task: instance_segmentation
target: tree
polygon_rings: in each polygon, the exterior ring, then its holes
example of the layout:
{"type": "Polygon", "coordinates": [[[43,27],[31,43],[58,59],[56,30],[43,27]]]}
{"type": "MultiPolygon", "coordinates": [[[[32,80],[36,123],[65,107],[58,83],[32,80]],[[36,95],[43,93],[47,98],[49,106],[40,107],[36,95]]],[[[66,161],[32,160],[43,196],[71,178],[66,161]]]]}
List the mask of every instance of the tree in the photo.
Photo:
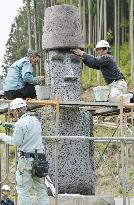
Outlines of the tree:
{"type": "Polygon", "coordinates": [[[130,45],[131,59],[131,73],[132,83],[134,86],[134,4],[133,0],[131,0],[130,3],[130,45]]]}
{"type": "MultiPolygon", "coordinates": [[[[84,36],[85,42],[85,47],[88,52],[92,54],[92,49],[89,48],[94,48],[98,40],[103,39],[110,41],[110,44],[114,46],[114,54],[119,64],[120,54],[120,46],[123,42],[128,44],[129,40],[130,40],[131,50],[131,75],[134,75],[133,68],[133,48],[134,50],[133,41],[133,17],[133,0],[97,0],[24,0],[24,7],[20,10],[18,15],[12,25],[11,31],[6,46],[6,53],[4,58],[4,62],[7,67],[10,64],[15,60],[23,56],[29,46],[30,47],[41,50],[42,52],[42,38],[44,19],[44,8],[55,5],[66,4],[72,4],[79,7],[81,15],[81,20],[83,27],[84,36]],[[28,28],[31,29],[28,33],[28,28]],[[29,11],[31,16],[29,18],[29,11]],[[29,10],[25,9],[29,7],[29,10]],[[130,38],[129,37],[129,32],[130,34],[130,38]]],[[[99,76],[98,79],[99,82],[99,76]]]]}
{"type": "Polygon", "coordinates": [[[4,57],[4,61],[5,67],[9,66],[12,63],[26,53],[28,43],[27,26],[27,14],[25,6],[24,8],[23,8],[19,10],[19,14],[15,19],[15,20],[12,24],[11,29],[8,40],[6,44],[6,53],[4,57]]]}

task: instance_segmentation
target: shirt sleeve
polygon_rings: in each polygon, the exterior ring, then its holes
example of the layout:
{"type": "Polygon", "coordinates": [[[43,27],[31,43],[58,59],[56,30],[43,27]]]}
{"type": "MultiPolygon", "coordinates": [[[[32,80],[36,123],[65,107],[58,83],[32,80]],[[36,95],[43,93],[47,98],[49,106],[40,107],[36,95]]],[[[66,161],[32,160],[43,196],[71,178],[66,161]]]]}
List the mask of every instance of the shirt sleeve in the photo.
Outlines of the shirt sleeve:
{"type": "Polygon", "coordinates": [[[94,57],[93,55],[89,55],[85,53],[83,55],[84,60],[83,58],[83,63],[89,67],[93,68],[94,69],[100,70],[101,68],[101,66],[106,66],[108,62],[107,57],[106,55],[102,56],[94,57]]]}
{"type": "Polygon", "coordinates": [[[33,75],[32,74],[27,72],[27,73],[24,74],[23,81],[25,82],[32,83],[36,85],[36,84],[40,84],[40,82],[37,77],[33,77],[33,75]]]}
{"type": "Polygon", "coordinates": [[[21,124],[17,123],[15,126],[13,133],[13,139],[14,145],[18,146],[21,145],[22,145],[24,138],[25,133],[23,127],[19,125],[21,124]]]}
{"type": "Polygon", "coordinates": [[[31,63],[27,62],[23,65],[22,70],[22,77],[24,82],[26,83],[26,82],[35,84],[39,84],[40,82],[37,77],[33,77],[33,68],[31,63]]]}
{"type": "Polygon", "coordinates": [[[18,124],[17,125],[16,124],[13,132],[13,136],[12,137],[7,135],[3,136],[3,141],[7,144],[11,145],[18,146],[22,145],[25,133],[24,132],[23,128],[18,124]]]}

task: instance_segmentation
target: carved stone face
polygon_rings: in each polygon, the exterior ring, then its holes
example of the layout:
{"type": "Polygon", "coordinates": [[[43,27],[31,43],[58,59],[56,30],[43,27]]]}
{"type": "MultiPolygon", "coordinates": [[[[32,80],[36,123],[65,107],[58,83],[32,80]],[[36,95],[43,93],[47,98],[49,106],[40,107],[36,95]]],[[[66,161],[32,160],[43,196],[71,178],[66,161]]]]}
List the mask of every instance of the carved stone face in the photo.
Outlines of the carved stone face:
{"type": "Polygon", "coordinates": [[[58,93],[60,100],[64,101],[67,100],[71,101],[76,100],[80,100],[81,88],[81,73],[80,62],[79,58],[67,50],[56,50],[52,51],[49,51],[49,55],[45,65],[46,82],[49,82],[51,85],[51,94],[50,94],[52,99],[54,98],[56,93],[58,93]]]}

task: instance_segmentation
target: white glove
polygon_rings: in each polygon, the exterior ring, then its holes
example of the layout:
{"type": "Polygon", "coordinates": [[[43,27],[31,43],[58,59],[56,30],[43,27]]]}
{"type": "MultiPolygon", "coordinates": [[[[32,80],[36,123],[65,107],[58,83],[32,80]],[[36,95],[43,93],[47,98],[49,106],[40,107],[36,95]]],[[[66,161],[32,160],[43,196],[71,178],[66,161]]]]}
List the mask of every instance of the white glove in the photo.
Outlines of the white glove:
{"type": "Polygon", "coordinates": [[[41,81],[45,80],[45,77],[43,76],[37,76],[38,80],[42,80],[41,81]]]}
{"type": "Polygon", "coordinates": [[[4,133],[0,133],[0,140],[3,141],[4,141],[4,140],[7,135],[4,133]]]}
{"type": "Polygon", "coordinates": [[[7,145],[8,144],[14,145],[15,144],[11,141],[13,141],[13,137],[9,136],[4,133],[0,133],[0,140],[4,141],[7,145]]]}

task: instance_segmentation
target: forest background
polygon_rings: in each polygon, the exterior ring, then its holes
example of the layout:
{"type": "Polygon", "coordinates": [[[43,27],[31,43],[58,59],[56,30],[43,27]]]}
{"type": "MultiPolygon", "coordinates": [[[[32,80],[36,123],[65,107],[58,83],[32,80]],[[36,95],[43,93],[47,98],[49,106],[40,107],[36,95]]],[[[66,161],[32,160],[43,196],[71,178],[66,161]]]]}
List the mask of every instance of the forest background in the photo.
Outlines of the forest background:
{"type": "MultiPolygon", "coordinates": [[[[77,6],[80,12],[84,39],[85,41],[85,51],[94,56],[93,49],[99,40],[104,39],[110,42],[112,54],[116,60],[125,76],[130,89],[134,87],[134,0],[24,0],[24,6],[20,9],[18,14],[12,24],[8,40],[6,46],[6,53],[5,53],[3,66],[6,74],[7,68],[16,60],[26,55],[27,49],[32,48],[40,51],[42,56],[40,64],[36,74],[42,74],[45,60],[47,54],[42,49],[42,36],[44,21],[44,12],[47,7],[59,4],[71,4],[77,6]]],[[[108,165],[100,164],[100,155],[97,155],[96,153],[104,153],[105,148],[102,142],[95,148],[95,162],[97,162],[96,173],[98,177],[98,181],[96,187],[97,188],[96,193],[101,195],[112,190],[115,195],[122,195],[121,167],[121,160],[116,159],[116,151],[120,156],[121,151],[120,147],[117,147],[115,143],[109,145],[110,149],[106,153],[105,160],[108,165]],[[118,167],[118,173],[116,172],[118,167]]],[[[99,71],[94,70],[82,65],[82,80],[84,89],[90,88],[97,85],[104,85],[105,83],[99,71]]],[[[114,128],[99,127],[95,127],[94,132],[94,136],[106,136],[108,131],[111,137],[111,133],[115,132],[114,128]]],[[[130,178],[130,188],[133,181],[131,178],[133,175],[133,169],[129,168],[127,173],[130,178]]],[[[9,153],[15,153],[14,148],[9,153]]],[[[126,162],[131,165],[132,161],[126,162]]],[[[116,120],[112,118],[112,123],[116,120]]],[[[111,118],[106,120],[110,122],[111,118]]],[[[132,189],[132,196],[134,192],[132,189]]]]}
{"type": "MultiPolygon", "coordinates": [[[[55,5],[66,4],[74,5],[78,7],[80,12],[83,32],[83,36],[85,41],[85,51],[89,53],[94,55],[93,50],[98,40],[105,39],[110,43],[111,47],[112,54],[115,58],[125,76],[128,83],[131,88],[134,84],[134,4],[133,0],[24,0],[24,6],[19,11],[17,16],[12,24],[10,33],[6,45],[6,52],[4,56],[3,66],[6,75],[7,68],[16,60],[26,55],[27,49],[32,48],[41,52],[42,56],[42,60],[36,74],[40,76],[43,72],[44,61],[46,57],[46,53],[42,49],[42,36],[44,21],[44,14],[45,8],[55,5]]],[[[84,89],[96,85],[101,85],[105,84],[100,72],[86,67],[87,66],[82,65],[83,69],[83,76],[82,80],[84,89]]]]}

